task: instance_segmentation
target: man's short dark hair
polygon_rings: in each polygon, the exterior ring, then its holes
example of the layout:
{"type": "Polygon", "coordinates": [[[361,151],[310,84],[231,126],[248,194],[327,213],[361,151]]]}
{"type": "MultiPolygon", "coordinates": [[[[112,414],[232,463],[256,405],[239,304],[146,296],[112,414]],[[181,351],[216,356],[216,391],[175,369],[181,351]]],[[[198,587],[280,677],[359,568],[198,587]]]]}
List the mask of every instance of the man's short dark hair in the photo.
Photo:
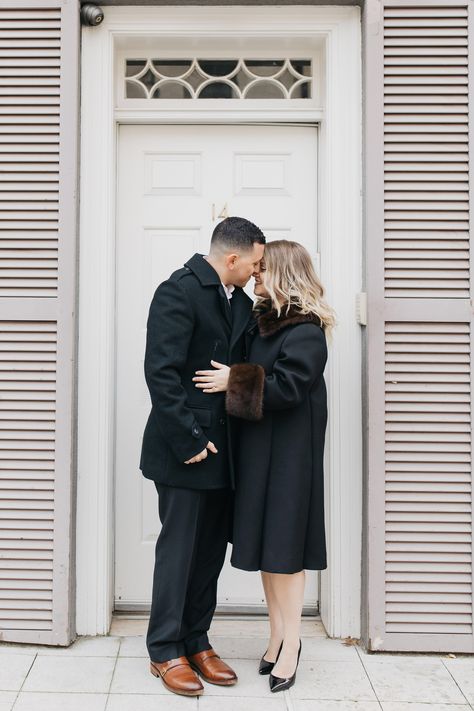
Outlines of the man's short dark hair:
{"type": "Polygon", "coordinates": [[[244,218],[235,216],[231,216],[224,219],[216,225],[211,238],[211,248],[250,251],[254,243],[265,244],[266,240],[262,231],[255,224],[244,218]]]}

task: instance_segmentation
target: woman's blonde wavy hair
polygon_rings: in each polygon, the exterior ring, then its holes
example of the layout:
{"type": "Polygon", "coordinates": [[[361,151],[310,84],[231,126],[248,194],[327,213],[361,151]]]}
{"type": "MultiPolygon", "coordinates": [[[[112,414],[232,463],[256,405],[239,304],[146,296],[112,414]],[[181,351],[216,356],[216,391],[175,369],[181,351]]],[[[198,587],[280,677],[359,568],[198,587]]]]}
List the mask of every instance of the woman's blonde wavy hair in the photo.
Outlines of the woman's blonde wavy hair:
{"type": "MultiPolygon", "coordinates": [[[[334,311],[323,298],[325,290],[315,271],[311,257],[305,247],[297,242],[286,240],[276,240],[266,244],[261,267],[265,274],[265,288],[269,295],[272,307],[277,310],[278,318],[284,308],[286,315],[292,307],[304,314],[312,313],[318,316],[322,321],[325,334],[332,340],[332,330],[337,323],[334,311]]],[[[269,302],[268,297],[257,297],[254,307],[258,312],[269,302]]]]}

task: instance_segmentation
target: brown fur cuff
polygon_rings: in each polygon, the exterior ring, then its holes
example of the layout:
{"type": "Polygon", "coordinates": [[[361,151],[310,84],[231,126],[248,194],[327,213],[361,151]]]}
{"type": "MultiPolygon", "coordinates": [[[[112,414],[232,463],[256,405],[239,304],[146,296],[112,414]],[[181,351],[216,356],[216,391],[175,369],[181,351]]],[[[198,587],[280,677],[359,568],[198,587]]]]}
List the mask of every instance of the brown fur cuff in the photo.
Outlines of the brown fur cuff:
{"type": "Polygon", "coordinates": [[[226,397],[226,407],[228,414],[247,420],[260,420],[263,416],[263,394],[265,375],[264,369],[261,365],[244,363],[231,366],[226,397]]]}

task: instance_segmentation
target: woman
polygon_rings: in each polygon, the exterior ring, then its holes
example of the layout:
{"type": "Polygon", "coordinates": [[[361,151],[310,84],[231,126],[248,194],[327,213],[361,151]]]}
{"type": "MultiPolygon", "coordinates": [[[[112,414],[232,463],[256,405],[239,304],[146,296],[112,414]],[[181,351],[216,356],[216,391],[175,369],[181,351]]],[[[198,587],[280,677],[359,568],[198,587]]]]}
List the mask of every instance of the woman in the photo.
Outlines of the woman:
{"type": "Polygon", "coordinates": [[[275,693],[294,685],[301,648],[300,631],[306,569],[318,570],[327,569],[324,514],[323,457],[327,412],[326,388],[323,373],[327,358],[326,338],[335,324],[334,312],[323,299],[324,289],[315,273],[310,255],[303,246],[295,242],[281,240],[268,243],[255,284],[255,319],[249,331],[248,363],[228,366],[212,361],[215,370],[196,372],[196,386],[209,393],[225,391],[227,413],[241,420],[235,499],[232,565],[243,570],[260,570],[270,617],[270,640],[259,667],[260,674],[270,674],[270,687],[275,693]]]}

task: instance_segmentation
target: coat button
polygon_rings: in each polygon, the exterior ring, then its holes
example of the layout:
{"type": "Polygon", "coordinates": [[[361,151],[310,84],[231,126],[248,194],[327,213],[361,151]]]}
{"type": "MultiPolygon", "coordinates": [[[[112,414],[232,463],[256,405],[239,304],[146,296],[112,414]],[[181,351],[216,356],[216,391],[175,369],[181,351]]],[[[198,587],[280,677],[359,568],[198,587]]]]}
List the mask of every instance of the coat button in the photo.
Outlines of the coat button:
{"type": "Polygon", "coordinates": [[[220,418],[219,422],[220,422],[221,425],[225,425],[226,422],[224,418],[220,418]]]}
{"type": "Polygon", "coordinates": [[[197,426],[193,426],[192,433],[195,437],[198,437],[200,433],[198,428],[197,426]]]}

